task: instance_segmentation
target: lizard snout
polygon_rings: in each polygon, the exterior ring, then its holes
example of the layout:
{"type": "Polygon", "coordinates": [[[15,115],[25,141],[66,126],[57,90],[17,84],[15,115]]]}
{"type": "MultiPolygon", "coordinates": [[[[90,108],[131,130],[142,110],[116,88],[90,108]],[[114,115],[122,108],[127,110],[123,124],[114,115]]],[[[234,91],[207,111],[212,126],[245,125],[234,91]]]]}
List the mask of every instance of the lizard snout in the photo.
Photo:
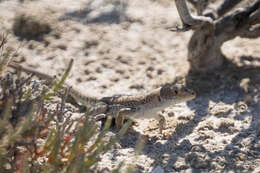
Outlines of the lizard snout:
{"type": "Polygon", "coordinates": [[[195,98],[196,96],[196,92],[190,89],[186,88],[184,88],[184,92],[192,98],[195,98]]]}

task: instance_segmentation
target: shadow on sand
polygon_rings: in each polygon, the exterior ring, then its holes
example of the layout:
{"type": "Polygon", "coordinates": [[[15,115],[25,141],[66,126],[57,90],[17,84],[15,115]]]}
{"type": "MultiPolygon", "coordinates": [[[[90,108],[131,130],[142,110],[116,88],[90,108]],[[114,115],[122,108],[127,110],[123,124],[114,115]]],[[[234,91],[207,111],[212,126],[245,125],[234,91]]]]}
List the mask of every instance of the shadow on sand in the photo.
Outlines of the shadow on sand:
{"type": "Polygon", "coordinates": [[[122,22],[127,22],[131,23],[136,22],[141,22],[136,20],[129,18],[126,13],[128,5],[127,3],[118,1],[117,1],[106,4],[102,4],[97,7],[93,7],[93,3],[92,5],[91,2],[86,5],[86,7],[79,10],[74,11],[65,13],[60,19],[62,21],[67,20],[71,20],[79,22],[83,24],[119,24],[122,22]]]}
{"type": "MultiPolygon", "coordinates": [[[[193,172],[208,172],[217,169],[227,172],[231,170],[235,172],[242,172],[246,171],[244,166],[249,163],[256,162],[256,160],[260,159],[260,147],[259,143],[260,127],[260,103],[259,99],[260,87],[260,67],[249,65],[244,65],[240,67],[228,60],[227,59],[223,66],[219,69],[211,73],[203,74],[195,74],[190,72],[187,76],[187,86],[195,90],[198,94],[197,98],[187,103],[190,109],[194,110],[195,116],[186,123],[181,124],[177,126],[172,135],[165,143],[158,142],[158,139],[149,139],[144,148],[143,154],[144,154],[158,161],[154,166],[162,165],[166,171],[169,170],[178,172],[183,170],[189,169],[193,172]],[[191,143],[186,137],[193,133],[198,124],[210,116],[208,111],[209,109],[209,102],[212,101],[217,103],[222,102],[228,105],[233,105],[241,101],[243,101],[248,94],[255,96],[258,94],[258,98],[252,99],[246,111],[240,113],[236,113],[234,119],[242,121],[247,117],[250,116],[252,120],[250,126],[239,131],[232,139],[230,143],[223,143],[225,147],[219,150],[215,148],[211,150],[207,150],[204,144],[192,145],[191,143]],[[247,78],[249,91],[247,93],[241,85],[241,80],[247,78]],[[167,163],[161,163],[160,159],[167,156],[168,158],[167,163]],[[178,160],[182,160],[186,164],[179,164],[178,160]]],[[[225,128],[220,129],[200,129],[206,133],[212,130],[216,133],[224,133],[230,135],[236,133],[225,128]]],[[[123,139],[120,143],[124,143],[131,138],[132,142],[130,146],[134,146],[137,142],[138,137],[135,135],[127,135],[127,139],[123,139]]],[[[250,61],[259,61],[260,57],[245,57],[241,57],[241,63],[245,60],[250,61]]],[[[206,141],[207,137],[203,138],[198,136],[195,140],[206,141]]]]}

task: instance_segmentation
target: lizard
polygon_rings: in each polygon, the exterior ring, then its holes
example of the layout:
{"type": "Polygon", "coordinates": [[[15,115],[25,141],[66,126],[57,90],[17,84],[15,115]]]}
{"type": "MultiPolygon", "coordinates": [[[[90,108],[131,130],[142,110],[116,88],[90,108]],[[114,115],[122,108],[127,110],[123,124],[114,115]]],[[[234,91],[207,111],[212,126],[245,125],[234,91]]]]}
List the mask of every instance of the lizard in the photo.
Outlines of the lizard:
{"type": "MultiPolygon", "coordinates": [[[[119,128],[123,125],[125,119],[129,119],[133,121],[137,119],[147,119],[153,118],[159,121],[159,127],[160,133],[162,133],[166,122],[166,120],[164,116],[158,113],[160,111],[172,105],[179,103],[188,101],[193,99],[196,97],[196,93],[192,90],[187,88],[183,85],[179,84],[168,84],[164,85],[145,94],[135,95],[119,95],[107,97],[97,98],[88,96],[79,92],[71,87],[70,85],[66,84],[70,89],[69,95],[80,105],[88,106],[91,108],[89,112],[91,116],[94,116],[97,121],[103,118],[110,116],[116,120],[116,127],[119,128]]],[[[19,70],[36,75],[37,77],[45,79],[49,81],[54,81],[55,77],[35,70],[30,68],[24,67],[18,64],[10,62],[9,66],[17,70],[19,70]]]]}

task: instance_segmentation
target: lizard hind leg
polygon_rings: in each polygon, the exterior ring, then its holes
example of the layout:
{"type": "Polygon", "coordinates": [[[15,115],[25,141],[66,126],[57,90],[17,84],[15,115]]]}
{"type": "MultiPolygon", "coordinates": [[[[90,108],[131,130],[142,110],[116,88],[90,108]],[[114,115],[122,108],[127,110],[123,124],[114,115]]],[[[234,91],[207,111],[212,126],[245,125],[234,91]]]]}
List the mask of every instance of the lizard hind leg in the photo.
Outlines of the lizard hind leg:
{"type": "Polygon", "coordinates": [[[166,119],[163,114],[160,113],[158,114],[159,118],[159,128],[160,134],[163,134],[163,131],[166,127],[166,119]]]}
{"type": "Polygon", "coordinates": [[[115,112],[113,117],[115,117],[116,128],[119,129],[121,129],[123,125],[126,118],[127,112],[131,111],[131,108],[121,108],[120,110],[115,112]]]}
{"type": "Polygon", "coordinates": [[[119,113],[117,117],[115,119],[116,127],[118,130],[121,129],[124,123],[125,118],[123,114],[121,113],[119,113]]]}

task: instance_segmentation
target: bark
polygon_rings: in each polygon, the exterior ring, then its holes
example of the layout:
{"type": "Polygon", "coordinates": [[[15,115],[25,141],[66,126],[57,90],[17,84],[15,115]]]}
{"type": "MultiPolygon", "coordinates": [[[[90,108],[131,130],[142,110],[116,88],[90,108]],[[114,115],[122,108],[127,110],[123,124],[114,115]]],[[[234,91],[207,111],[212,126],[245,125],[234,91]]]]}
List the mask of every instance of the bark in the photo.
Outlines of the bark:
{"type": "MultiPolygon", "coordinates": [[[[238,36],[242,37],[251,38],[255,38],[260,36],[260,27],[253,26],[260,23],[260,0],[258,0],[246,7],[238,9],[231,13],[224,15],[226,13],[238,4],[241,0],[226,0],[216,9],[217,13],[216,18],[213,18],[199,15],[199,16],[191,15],[187,7],[185,0],[175,0],[176,5],[181,19],[186,29],[192,29],[194,32],[192,36],[188,45],[188,58],[191,67],[191,71],[201,72],[210,71],[215,69],[221,66],[225,58],[221,51],[221,47],[223,43],[234,38],[238,36]]],[[[186,31],[180,29],[176,31],[186,31]]]]}
{"type": "Polygon", "coordinates": [[[217,8],[216,12],[217,10],[217,14],[219,18],[220,17],[222,16],[228,12],[232,9],[243,0],[224,0],[222,4],[221,2],[221,5],[217,8]]]}
{"type": "Polygon", "coordinates": [[[204,25],[199,28],[199,29],[195,30],[189,42],[188,47],[188,60],[190,64],[191,71],[202,72],[209,71],[214,69],[222,65],[224,58],[224,57],[221,52],[220,47],[221,49],[221,44],[215,34],[215,30],[214,25],[204,25]]]}
{"type": "Polygon", "coordinates": [[[205,23],[213,23],[213,21],[210,17],[202,16],[195,16],[191,15],[187,7],[186,1],[184,0],[175,0],[177,9],[181,19],[183,23],[191,26],[194,28],[196,28],[196,27],[201,25],[205,23]]]}
{"type": "Polygon", "coordinates": [[[202,15],[204,10],[207,8],[209,2],[208,1],[210,0],[188,0],[188,2],[192,4],[197,11],[198,16],[199,15],[202,15]]]}

